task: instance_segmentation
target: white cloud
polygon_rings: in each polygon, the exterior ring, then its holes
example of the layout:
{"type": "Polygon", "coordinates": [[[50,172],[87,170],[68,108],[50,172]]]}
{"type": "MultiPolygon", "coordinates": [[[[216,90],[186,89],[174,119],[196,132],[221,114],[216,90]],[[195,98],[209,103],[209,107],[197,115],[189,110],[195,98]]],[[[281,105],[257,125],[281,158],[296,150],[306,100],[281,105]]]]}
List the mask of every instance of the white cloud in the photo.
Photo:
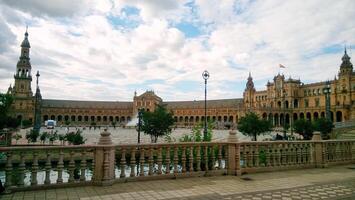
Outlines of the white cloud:
{"type": "MultiPolygon", "coordinates": [[[[323,49],[341,44],[345,41],[349,44],[355,43],[353,36],[355,31],[353,19],[355,15],[353,11],[354,1],[325,1],[316,0],[304,2],[292,1],[251,1],[247,0],[231,1],[194,1],[195,13],[191,13],[194,8],[187,6],[187,1],[128,1],[124,0],[110,1],[86,1],[79,9],[76,1],[60,1],[56,11],[52,4],[33,0],[23,3],[1,0],[0,5],[7,4],[3,8],[10,6],[13,10],[5,9],[0,15],[0,26],[4,31],[0,33],[0,50],[0,73],[10,77],[0,77],[0,90],[4,91],[12,81],[12,77],[20,51],[19,46],[23,38],[24,26],[23,22],[30,22],[31,61],[35,72],[38,68],[42,74],[40,82],[44,98],[118,100],[131,100],[135,89],[142,92],[149,88],[153,89],[165,100],[190,100],[203,98],[203,82],[201,72],[206,69],[210,72],[209,87],[209,97],[214,99],[240,97],[245,84],[230,86],[245,80],[250,70],[256,81],[271,79],[278,71],[278,63],[286,65],[285,74],[307,81],[318,81],[334,77],[340,64],[341,52],[324,53],[323,49]],[[127,14],[121,11],[126,6],[136,7],[140,11],[137,17],[143,19],[133,28],[115,27],[107,16],[119,16],[128,20],[127,14]],[[203,24],[200,28],[209,30],[196,37],[187,39],[183,32],[173,26],[180,21],[194,21],[194,25],[203,24]],[[177,85],[188,81],[201,82],[201,87],[196,85],[183,92],[176,91],[177,85]],[[165,83],[155,83],[155,79],[162,79],[165,83]]],[[[262,88],[267,83],[257,86],[262,88]]]]}

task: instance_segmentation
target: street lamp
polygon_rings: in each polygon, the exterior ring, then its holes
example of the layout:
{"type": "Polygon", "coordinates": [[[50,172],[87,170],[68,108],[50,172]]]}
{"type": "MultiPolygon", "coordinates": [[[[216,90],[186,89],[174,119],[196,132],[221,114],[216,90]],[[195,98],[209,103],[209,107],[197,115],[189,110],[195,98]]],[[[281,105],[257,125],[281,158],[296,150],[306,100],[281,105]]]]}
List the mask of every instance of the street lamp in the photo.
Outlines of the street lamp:
{"type": "Polygon", "coordinates": [[[202,76],[205,81],[205,113],[204,128],[204,141],[207,137],[207,80],[209,77],[209,73],[206,69],[202,74],[202,76]]]}
{"type": "Polygon", "coordinates": [[[37,72],[36,77],[36,89],[35,98],[35,102],[34,125],[34,130],[39,131],[41,127],[41,123],[40,104],[41,96],[39,88],[39,79],[40,75],[38,70],[37,72]]]}
{"type": "Polygon", "coordinates": [[[140,142],[140,134],[142,122],[142,109],[138,109],[138,145],[140,142]]]}
{"type": "Polygon", "coordinates": [[[331,121],[330,105],[330,96],[331,90],[330,81],[328,81],[330,80],[326,81],[326,84],[324,88],[323,87],[323,92],[325,95],[325,101],[326,105],[325,107],[326,111],[325,115],[326,113],[326,119],[330,121],[331,121]]]}

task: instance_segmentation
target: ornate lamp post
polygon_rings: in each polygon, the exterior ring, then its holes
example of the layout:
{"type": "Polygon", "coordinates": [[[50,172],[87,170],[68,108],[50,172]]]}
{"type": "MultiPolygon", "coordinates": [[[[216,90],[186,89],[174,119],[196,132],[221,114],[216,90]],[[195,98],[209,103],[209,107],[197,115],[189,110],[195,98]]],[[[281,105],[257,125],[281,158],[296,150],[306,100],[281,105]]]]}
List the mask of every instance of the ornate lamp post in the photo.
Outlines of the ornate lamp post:
{"type": "Polygon", "coordinates": [[[42,97],[41,96],[39,88],[39,75],[40,77],[39,71],[37,71],[36,78],[37,78],[36,82],[36,86],[35,101],[35,110],[34,116],[35,114],[34,121],[34,130],[39,131],[41,127],[41,124],[40,103],[42,97]]]}
{"type": "Polygon", "coordinates": [[[140,109],[138,109],[138,145],[140,142],[140,134],[142,122],[142,110],[140,109]]]}
{"type": "Polygon", "coordinates": [[[331,120],[330,105],[330,98],[331,88],[329,79],[326,83],[325,87],[323,88],[323,92],[325,95],[325,100],[326,105],[325,107],[326,111],[325,115],[326,113],[326,120],[327,118],[330,122],[331,120]]]}
{"type": "Polygon", "coordinates": [[[204,127],[204,132],[203,130],[204,137],[204,141],[207,137],[207,80],[209,77],[209,73],[206,69],[202,74],[202,76],[205,81],[205,112],[204,127]]]}

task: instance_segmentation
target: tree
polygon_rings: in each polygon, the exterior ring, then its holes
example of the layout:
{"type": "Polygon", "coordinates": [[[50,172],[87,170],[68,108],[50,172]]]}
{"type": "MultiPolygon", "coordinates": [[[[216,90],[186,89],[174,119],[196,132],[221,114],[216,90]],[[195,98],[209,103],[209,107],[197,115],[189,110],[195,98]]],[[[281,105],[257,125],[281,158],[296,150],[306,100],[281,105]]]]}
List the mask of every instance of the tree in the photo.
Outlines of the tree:
{"type": "Polygon", "coordinates": [[[158,138],[162,136],[167,135],[171,133],[172,127],[174,124],[174,120],[173,115],[170,111],[169,113],[166,108],[160,105],[158,105],[154,111],[155,112],[144,111],[142,117],[142,123],[141,130],[146,134],[150,135],[152,143],[156,143],[158,138]]]}
{"type": "Polygon", "coordinates": [[[315,132],[316,131],[322,132],[321,133],[322,139],[328,139],[330,138],[329,133],[331,133],[331,132],[334,127],[333,123],[329,120],[325,118],[320,118],[316,120],[315,120],[313,124],[315,132]]]}
{"type": "Polygon", "coordinates": [[[310,140],[312,138],[313,134],[313,126],[311,122],[307,120],[301,119],[300,120],[296,120],[293,125],[294,131],[299,134],[302,135],[304,140],[310,140]]]}
{"type": "Polygon", "coordinates": [[[7,127],[8,128],[16,128],[20,125],[20,121],[17,119],[10,116],[9,115],[10,110],[13,102],[13,98],[10,94],[6,94],[0,93],[0,130],[7,127]]]}
{"type": "Polygon", "coordinates": [[[271,121],[260,119],[259,119],[258,115],[252,112],[248,113],[247,112],[246,116],[242,117],[239,122],[237,128],[242,134],[249,136],[254,138],[254,141],[257,141],[257,136],[261,134],[266,132],[271,131],[272,126],[270,122],[271,121]]]}

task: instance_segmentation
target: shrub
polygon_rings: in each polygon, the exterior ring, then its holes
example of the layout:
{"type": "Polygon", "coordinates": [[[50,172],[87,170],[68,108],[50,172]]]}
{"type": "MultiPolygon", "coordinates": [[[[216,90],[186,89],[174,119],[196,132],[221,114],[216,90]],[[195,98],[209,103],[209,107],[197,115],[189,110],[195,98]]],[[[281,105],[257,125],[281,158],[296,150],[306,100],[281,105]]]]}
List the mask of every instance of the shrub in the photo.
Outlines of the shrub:
{"type": "Polygon", "coordinates": [[[84,140],[83,136],[81,135],[82,131],[78,130],[75,132],[70,132],[66,134],[66,139],[69,143],[70,144],[76,145],[80,145],[85,143],[86,139],[84,140]]]}
{"type": "Polygon", "coordinates": [[[23,120],[22,123],[23,128],[28,128],[28,127],[32,126],[32,122],[29,120],[23,120]]]}
{"type": "Polygon", "coordinates": [[[44,144],[46,139],[49,137],[49,133],[47,132],[42,132],[42,134],[40,134],[40,139],[42,143],[43,144],[44,144]]]}
{"type": "Polygon", "coordinates": [[[37,142],[37,140],[39,136],[40,135],[39,130],[37,130],[31,129],[30,131],[26,133],[26,140],[27,138],[28,142],[32,142],[33,143],[37,142]]]}

